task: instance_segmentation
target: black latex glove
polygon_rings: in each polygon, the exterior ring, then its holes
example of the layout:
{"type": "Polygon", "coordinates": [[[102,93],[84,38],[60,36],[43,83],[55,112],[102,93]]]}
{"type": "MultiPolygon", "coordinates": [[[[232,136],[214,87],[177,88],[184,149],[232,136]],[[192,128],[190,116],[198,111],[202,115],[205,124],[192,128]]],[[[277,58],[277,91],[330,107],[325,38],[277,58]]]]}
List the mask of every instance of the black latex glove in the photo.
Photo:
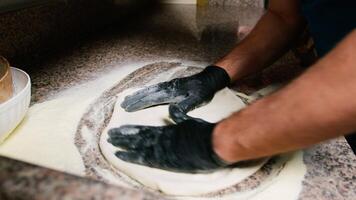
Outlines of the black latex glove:
{"type": "Polygon", "coordinates": [[[157,168],[173,171],[192,173],[199,172],[206,172],[227,166],[227,164],[218,157],[213,150],[212,143],[212,132],[215,124],[187,116],[177,105],[173,105],[169,108],[172,119],[178,124],[158,127],[148,126],[127,125],[116,128],[110,130],[108,142],[125,150],[116,152],[117,157],[125,161],[147,166],[157,168]]]}
{"type": "Polygon", "coordinates": [[[210,101],[218,90],[222,89],[230,83],[230,78],[225,70],[216,66],[208,66],[200,73],[187,77],[174,79],[167,82],[164,82],[153,85],[138,91],[133,94],[126,97],[121,105],[126,111],[131,112],[156,105],[168,103],[175,103],[185,113],[200,106],[205,103],[210,101]]]}

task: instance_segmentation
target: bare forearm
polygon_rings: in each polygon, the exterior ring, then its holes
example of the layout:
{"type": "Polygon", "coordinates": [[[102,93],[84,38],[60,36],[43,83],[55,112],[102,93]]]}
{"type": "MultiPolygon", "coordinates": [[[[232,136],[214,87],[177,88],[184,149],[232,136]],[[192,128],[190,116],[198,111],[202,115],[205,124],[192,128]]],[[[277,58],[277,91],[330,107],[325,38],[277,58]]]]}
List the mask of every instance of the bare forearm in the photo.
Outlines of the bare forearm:
{"type": "Polygon", "coordinates": [[[305,147],[333,137],[349,133],[356,130],[356,101],[354,101],[356,94],[356,58],[354,54],[356,51],[356,31],[354,31],[345,39],[329,54],[322,59],[301,76],[284,88],[272,95],[256,102],[242,111],[237,113],[218,124],[213,133],[213,141],[215,152],[225,160],[233,162],[241,160],[252,159],[297,149],[305,147]]]}
{"type": "Polygon", "coordinates": [[[303,22],[302,18],[298,15],[299,8],[298,1],[294,0],[289,2],[287,7],[284,3],[280,3],[280,0],[271,1],[271,8],[267,11],[247,37],[232,51],[215,64],[226,70],[233,81],[241,78],[259,70],[267,66],[287,50],[302,28],[303,22]]]}

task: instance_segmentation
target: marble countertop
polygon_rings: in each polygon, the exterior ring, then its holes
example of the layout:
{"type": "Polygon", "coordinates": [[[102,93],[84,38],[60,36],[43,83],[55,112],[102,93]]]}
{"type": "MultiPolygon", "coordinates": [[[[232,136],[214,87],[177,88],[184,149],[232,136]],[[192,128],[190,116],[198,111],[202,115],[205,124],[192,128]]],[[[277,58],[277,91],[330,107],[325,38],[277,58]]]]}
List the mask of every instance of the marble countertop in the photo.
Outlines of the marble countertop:
{"type": "MultiPolygon", "coordinates": [[[[57,51],[52,55],[46,55],[46,58],[38,58],[24,67],[29,73],[32,79],[33,86],[32,104],[42,102],[63,90],[96,78],[122,66],[141,62],[164,61],[186,61],[210,63],[217,59],[234,46],[238,41],[238,26],[252,26],[262,13],[261,9],[239,9],[238,7],[197,9],[193,6],[165,6],[144,21],[136,24],[132,20],[130,24],[124,23],[117,23],[88,36],[84,37],[76,43],[64,45],[64,48],[57,51]]],[[[0,157],[0,199],[127,199],[158,199],[152,194],[108,185],[100,182],[63,173],[2,157],[0,157]]],[[[307,170],[300,199],[353,199],[356,195],[356,158],[344,138],[338,138],[312,147],[304,150],[304,160],[307,170]]],[[[283,78],[296,76],[301,70],[291,56],[286,56],[270,69],[255,77],[244,87],[240,85],[237,89],[250,92],[275,81],[281,81],[280,74],[284,74],[283,78]]]]}

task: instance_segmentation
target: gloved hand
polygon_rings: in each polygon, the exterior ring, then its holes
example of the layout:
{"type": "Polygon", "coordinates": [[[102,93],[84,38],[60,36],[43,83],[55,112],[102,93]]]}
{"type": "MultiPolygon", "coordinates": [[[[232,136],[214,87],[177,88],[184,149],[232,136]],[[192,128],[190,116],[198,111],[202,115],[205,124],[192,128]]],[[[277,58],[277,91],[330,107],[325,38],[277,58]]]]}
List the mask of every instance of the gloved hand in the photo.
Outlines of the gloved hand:
{"type": "Polygon", "coordinates": [[[125,161],[156,168],[180,172],[194,173],[199,172],[206,172],[227,166],[228,164],[218,157],[215,153],[212,146],[212,134],[215,124],[185,115],[183,111],[176,105],[170,106],[170,112],[171,118],[178,124],[158,127],[148,126],[127,125],[109,130],[109,137],[108,142],[125,150],[116,152],[117,157],[125,161]]]}
{"type": "Polygon", "coordinates": [[[153,85],[138,91],[133,94],[126,97],[121,105],[126,111],[131,112],[156,105],[168,103],[175,103],[185,113],[186,113],[193,109],[198,107],[211,100],[216,92],[225,87],[231,82],[229,76],[225,70],[216,66],[208,66],[200,73],[187,77],[174,79],[167,82],[164,82],[153,85]]]}

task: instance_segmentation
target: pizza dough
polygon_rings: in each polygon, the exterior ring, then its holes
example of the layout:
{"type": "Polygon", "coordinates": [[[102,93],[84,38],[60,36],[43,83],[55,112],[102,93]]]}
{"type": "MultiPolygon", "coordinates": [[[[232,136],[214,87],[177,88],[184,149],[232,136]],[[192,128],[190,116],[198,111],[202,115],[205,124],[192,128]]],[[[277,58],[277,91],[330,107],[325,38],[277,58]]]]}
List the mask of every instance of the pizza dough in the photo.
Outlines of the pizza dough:
{"type": "MultiPolygon", "coordinates": [[[[119,67],[109,73],[102,74],[96,79],[60,92],[46,101],[32,105],[26,117],[13,133],[0,146],[0,155],[61,171],[81,176],[92,178],[91,174],[86,174],[86,169],[90,169],[90,173],[98,173],[101,180],[113,184],[126,187],[133,186],[127,184],[126,176],[122,177],[114,176],[108,169],[100,167],[97,162],[103,162],[101,156],[95,159],[96,153],[92,155],[94,159],[87,166],[83,162],[84,156],[79,153],[75,143],[75,136],[78,124],[83,115],[96,99],[100,97],[104,91],[108,90],[130,73],[141,67],[151,63],[132,63],[132,64],[119,67]]],[[[160,170],[155,170],[121,161],[122,165],[118,169],[152,189],[161,190],[168,194],[197,194],[227,187],[238,182],[258,168],[252,169],[239,169],[240,176],[227,171],[208,175],[199,175],[172,173],[160,170]]],[[[277,176],[272,176],[261,185],[245,192],[236,192],[214,198],[205,198],[201,196],[180,198],[178,199],[224,199],[228,200],[235,199],[251,199],[255,200],[276,199],[298,199],[298,195],[302,189],[302,182],[307,171],[306,167],[303,161],[303,152],[299,151],[291,154],[283,169],[277,176]]],[[[227,90],[229,94],[224,94],[230,97],[216,102],[220,105],[214,109],[210,104],[189,114],[198,117],[201,109],[207,109],[210,111],[201,113],[202,118],[213,121],[225,116],[214,115],[223,112],[226,116],[243,106],[242,102],[227,90]]],[[[168,116],[165,109],[160,115],[156,112],[148,111],[155,108],[151,108],[144,111],[146,118],[136,118],[135,113],[131,118],[125,119],[131,123],[148,124],[165,124],[163,120],[157,120],[157,116],[163,118],[168,116]]],[[[97,151],[97,131],[87,129],[85,125],[81,134],[85,140],[83,147],[90,151],[97,151]]],[[[167,79],[177,72],[186,68],[175,68],[158,74],[147,84],[153,84],[167,79]]],[[[120,117],[129,117],[131,113],[120,113],[120,117]]],[[[108,151],[116,147],[108,146],[100,150],[108,151]]],[[[119,94],[118,105],[125,94],[119,94]]],[[[106,159],[114,155],[110,152],[107,152],[106,159]]],[[[119,159],[114,156],[113,161],[120,163],[119,159]]],[[[120,125],[112,122],[110,126],[115,127],[120,125]]],[[[215,98],[221,98],[220,92],[215,98]]],[[[105,131],[100,137],[106,137],[105,131]]],[[[121,108],[117,105],[116,109],[121,108]]],[[[101,143],[105,142],[104,138],[101,143]]]]}
{"type": "MultiPolygon", "coordinates": [[[[254,173],[263,165],[263,160],[254,166],[242,168],[224,169],[218,170],[214,172],[206,174],[197,174],[179,173],[138,165],[123,161],[116,157],[114,153],[120,149],[107,142],[108,137],[107,133],[109,129],[129,124],[142,125],[151,125],[155,126],[166,125],[171,123],[168,112],[168,105],[157,106],[134,112],[129,113],[122,109],[120,105],[126,95],[132,94],[135,90],[129,89],[117,95],[117,100],[112,117],[108,125],[101,135],[100,142],[100,147],[103,155],[115,168],[149,188],[160,191],[168,195],[183,196],[191,196],[200,195],[224,189],[241,181],[254,173]]],[[[190,116],[201,118],[210,122],[216,122],[230,115],[234,112],[244,107],[244,103],[232,92],[226,88],[217,93],[210,103],[189,113],[190,116]]]]}
{"type": "Polygon", "coordinates": [[[84,176],[85,174],[85,168],[83,164],[81,156],[73,143],[76,127],[83,113],[90,102],[84,98],[67,97],[69,96],[48,101],[31,106],[26,116],[22,122],[0,147],[0,155],[31,163],[53,169],[58,170],[77,175],[84,176]]]}

